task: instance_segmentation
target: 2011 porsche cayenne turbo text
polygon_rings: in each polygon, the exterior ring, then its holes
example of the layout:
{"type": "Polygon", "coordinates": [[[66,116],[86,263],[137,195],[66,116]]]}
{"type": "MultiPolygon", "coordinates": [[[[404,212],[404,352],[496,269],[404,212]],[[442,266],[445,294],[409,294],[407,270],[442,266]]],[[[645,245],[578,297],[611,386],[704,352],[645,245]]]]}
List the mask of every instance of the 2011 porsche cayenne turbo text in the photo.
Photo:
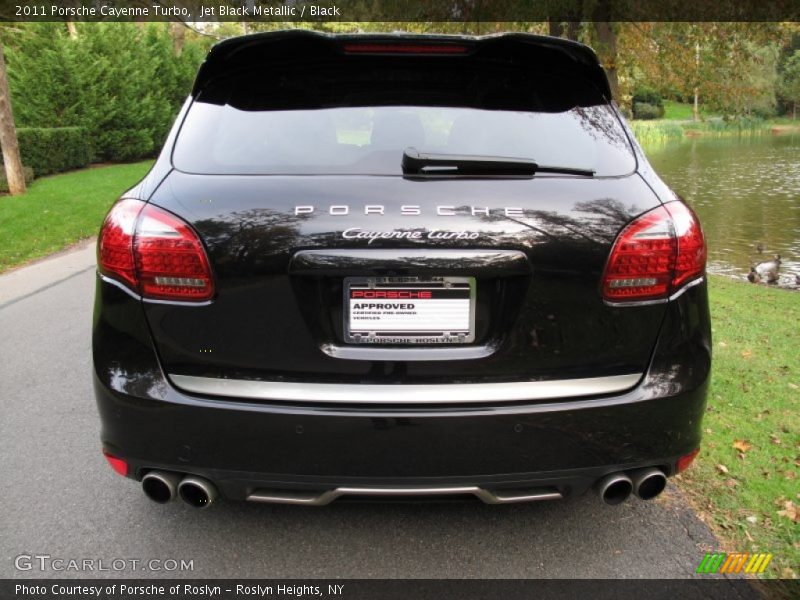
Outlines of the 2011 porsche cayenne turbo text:
{"type": "Polygon", "coordinates": [[[654,173],[613,102],[606,77],[592,49],[571,41],[521,34],[487,36],[333,35],[291,30],[225,40],[211,50],[151,172],[111,208],[100,231],[93,336],[94,377],[104,454],[116,472],[138,481],[152,501],[181,500],[202,508],[219,498],[308,505],[377,497],[467,497],[495,504],[573,497],[594,488],[607,503],[658,496],[668,477],[687,467],[698,451],[711,359],[704,237],[696,216],[654,173]]]}

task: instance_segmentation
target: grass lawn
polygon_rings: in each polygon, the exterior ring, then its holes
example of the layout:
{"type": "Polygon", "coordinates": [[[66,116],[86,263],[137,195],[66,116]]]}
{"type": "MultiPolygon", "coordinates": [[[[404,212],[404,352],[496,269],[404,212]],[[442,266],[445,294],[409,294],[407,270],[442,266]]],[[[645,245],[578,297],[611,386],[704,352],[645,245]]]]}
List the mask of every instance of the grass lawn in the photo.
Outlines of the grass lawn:
{"type": "Polygon", "coordinates": [[[152,165],[152,161],[90,168],[42,178],[33,182],[24,196],[0,196],[0,273],[15,266],[60,250],[80,240],[97,234],[105,213],[119,195],[142,178],[152,165]]]}
{"type": "Polygon", "coordinates": [[[800,575],[800,445],[800,294],[711,276],[710,290],[714,344],[713,372],[707,412],[703,426],[705,431],[702,450],[693,466],[679,477],[681,488],[687,491],[696,509],[728,545],[727,551],[774,553],[773,564],[764,575],[790,577],[800,575]]]}
{"type": "MultiPolygon", "coordinates": [[[[693,120],[693,105],[688,103],[682,103],[668,100],[664,100],[664,105],[665,113],[663,119],[666,120],[693,120]]],[[[708,118],[716,115],[711,115],[700,105],[700,116],[708,118]]]]}

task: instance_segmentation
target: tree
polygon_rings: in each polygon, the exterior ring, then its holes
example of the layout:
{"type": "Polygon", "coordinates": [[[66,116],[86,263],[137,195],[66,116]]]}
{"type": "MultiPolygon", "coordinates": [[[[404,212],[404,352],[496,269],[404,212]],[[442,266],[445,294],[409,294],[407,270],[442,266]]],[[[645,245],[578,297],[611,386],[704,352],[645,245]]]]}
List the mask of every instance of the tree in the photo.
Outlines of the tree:
{"type": "Polygon", "coordinates": [[[701,105],[728,115],[756,114],[767,117],[774,109],[777,80],[777,51],[788,37],[789,30],[781,24],[770,23],[674,22],[637,23],[618,24],[618,45],[621,86],[623,80],[632,79],[634,87],[647,86],[657,89],[663,96],[695,104],[698,119],[701,105]]]}
{"type": "Polygon", "coordinates": [[[20,195],[25,193],[26,187],[24,174],[20,156],[6,72],[5,59],[2,43],[0,43],[0,144],[2,151],[9,191],[13,195],[20,195]]]}
{"type": "Polygon", "coordinates": [[[77,23],[78,38],[71,39],[63,23],[24,23],[8,36],[8,74],[10,87],[14,94],[17,124],[21,127],[51,127],[78,126],[84,128],[93,148],[93,160],[108,161],[130,160],[155,154],[166,136],[175,114],[189,93],[197,69],[207,49],[209,38],[198,36],[181,24],[176,25],[185,33],[180,55],[176,55],[175,39],[171,36],[169,23],[144,23],[141,27],[130,23],[77,23]]]}
{"type": "Polygon", "coordinates": [[[617,103],[622,104],[617,63],[618,59],[617,40],[617,26],[612,20],[612,6],[610,0],[597,0],[592,15],[594,23],[594,38],[595,48],[601,63],[605,70],[607,75],[612,96],[617,103]]]}
{"type": "Polygon", "coordinates": [[[791,57],[787,59],[784,67],[780,85],[780,91],[785,101],[792,103],[792,119],[795,120],[797,115],[797,105],[800,100],[800,50],[795,50],[791,57]]]}

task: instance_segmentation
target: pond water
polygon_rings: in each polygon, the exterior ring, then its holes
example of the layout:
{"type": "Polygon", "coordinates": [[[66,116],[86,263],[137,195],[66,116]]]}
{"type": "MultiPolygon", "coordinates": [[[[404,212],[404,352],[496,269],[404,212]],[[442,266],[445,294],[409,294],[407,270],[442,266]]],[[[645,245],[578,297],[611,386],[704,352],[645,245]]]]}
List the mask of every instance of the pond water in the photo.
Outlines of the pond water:
{"type": "Polygon", "coordinates": [[[796,274],[800,274],[800,134],[788,135],[766,135],[735,138],[696,138],[645,149],[654,167],[665,181],[693,207],[700,217],[709,244],[709,271],[744,278],[752,264],[772,259],[776,253],[782,256],[781,283],[794,288],[796,274]],[[758,244],[764,247],[759,253],[758,244]]]}

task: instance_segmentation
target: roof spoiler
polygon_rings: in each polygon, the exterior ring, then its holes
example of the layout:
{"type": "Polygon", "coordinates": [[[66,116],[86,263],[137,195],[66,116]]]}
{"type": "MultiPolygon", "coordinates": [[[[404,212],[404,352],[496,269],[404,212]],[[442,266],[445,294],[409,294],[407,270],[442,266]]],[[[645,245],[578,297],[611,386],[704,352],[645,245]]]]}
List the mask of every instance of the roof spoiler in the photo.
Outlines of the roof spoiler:
{"type": "Polygon", "coordinates": [[[543,65],[549,70],[582,77],[592,83],[605,98],[612,99],[607,77],[594,51],[586,45],[560,38],[521,33],[508,33],[477,37],[473,36],[414,34],[358,34],[342,35],[296,29],[261,33],[227,39],[213,46],[199,70],[192,91],[194,98],[210,82],[221,76],[256,68],[268,69],[270,65],[292,63],[302,65],[303,61],[350,55],[386,55],[420,56],[433,55],[458,60],[468,57],[529,65],[543,65]]]}

